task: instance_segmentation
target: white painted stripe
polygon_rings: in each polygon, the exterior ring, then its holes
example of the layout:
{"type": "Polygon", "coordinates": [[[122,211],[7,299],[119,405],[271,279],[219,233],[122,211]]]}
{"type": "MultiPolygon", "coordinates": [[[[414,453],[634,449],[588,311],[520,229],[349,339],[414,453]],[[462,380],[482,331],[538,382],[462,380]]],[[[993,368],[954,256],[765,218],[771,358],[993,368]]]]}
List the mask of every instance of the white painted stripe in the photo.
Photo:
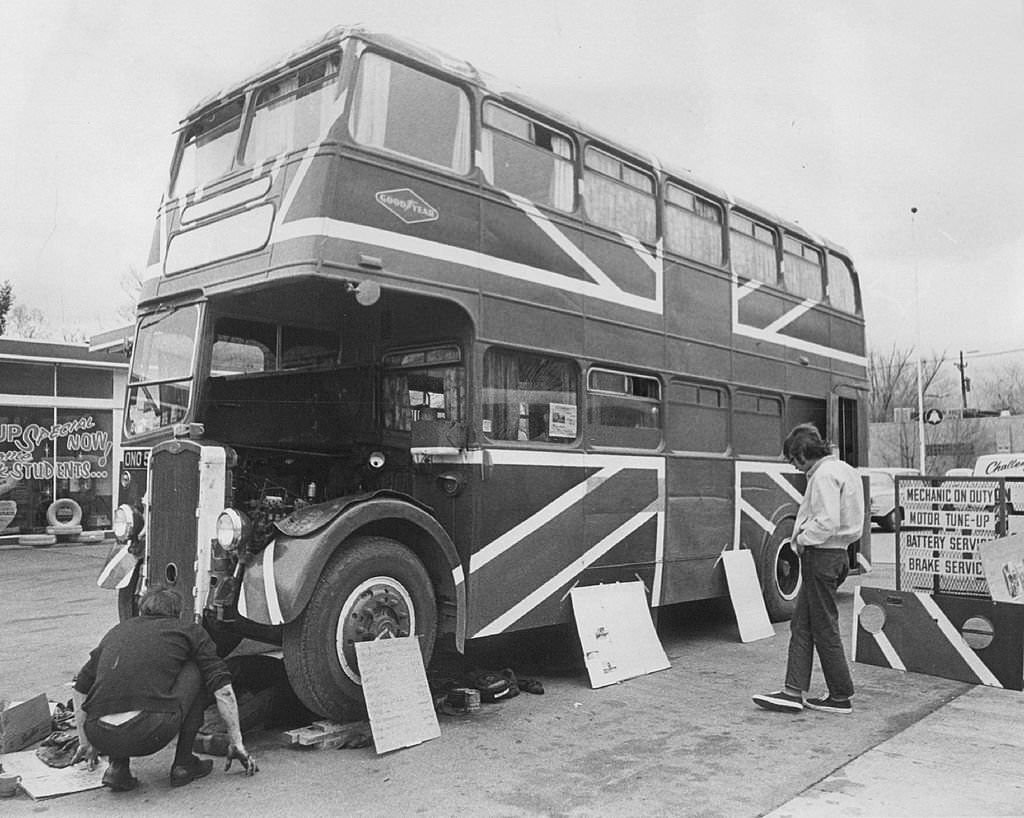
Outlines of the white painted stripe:
{"type": "Polygon", "coordinates": [[[264,549],[262,562],[264,586],[264,591],[266,599],[270,624],[283,624],[283,617],[276,588],[276,581],[274,563],[274,553],[276,549],[276,540],[272,540],[264,549]]]}
{"type": "MultiPolygon", "coordinates": [[[[300,162],[296,176],[285,193],[280,207],[277,214],[274,233],[272,237],[276,236],[277,230],[285,218],[310,167],[320,143],[318,142],[307,147],[300,162]]],[[[279,160],[283,158],[283,153],[279,160]]]]}
{"type": "Polygon", "coordinates": [[[340,240],[360,242],[514,278],[620,304],[648,312],[660,313],[663,306],[655,299],[628,293],[613,285],[605,285],[582,280],[543,269],[443,243],[397,233],[388,230],[321,217],[296,220],[278,224],[271,239],[277,243],[292,239],[321,235],[340,240]]]}
{"type": "Polygon", "coordinates": [[[873,570],[870,562],[866,559],[862,553],[858,551],[857,556],[858,564],[861,566],[865,573],[869,573],[873,570]]]}
{"type": "Polygon", "coordinates": [[[510,200],[522,210],[545,235],[596,282],[604,286],[618,290],[619,288],[583,251],[543,215],[530,200],[512,193],[506,193],[510,200]]]}
{"type": "Polygon", "coordinates": [[[656,501],[632,517],[596,544],[584,554],[510,609],[473,635],[479,637],[493,635],[501,632],[518,620],[548,597],[573,577],[579,574],[643,524],[659,511],[656,501]]]}
{"type": "Polygon", "coordinates": [[[244,618],[248,618],[248,613],[246,597],[247,580],[244,576],[237,602],[237,610],[240,616],[244,618]]]}
{"type": "Polygon", "coordinates": [[[867,365],[867,361],[865,357],[810,342],[790,336],[773,333],[741,323],[736,320],[733,329],[734,333],[762,341],[786,346],[863,367],[867,365]]]}
{"type": "MultiPolygon", "coordinates": [[[[792,483],[783,477],[781,472],[772,470],[765,472],[769,478],[785,492],[792,499],[799,504],[802,500],[803,496],[792,483]]],[[[786,473],[796,473],[797,469],[787,466],[786,473]]]]}
{"type": "Polygon", "coordinates": [[[739,504],[742,511],[763,529],[766,533],[770,534],[774,533],[776,526],[764,516],[746,500],[741,498],[739,504]]]}
{"type": "Polygon", "coordinates": [[[660,605],[663,577],[664,565],[665,513],[664,480],[659,480],[659,496],[658,501],[660,509],[657,513],[656,541],[655,546],[656,550],[655,557],[653,585],[651,592],[651,606],[656,608],[660,605]]]}
{"type": "Polygon", "coordinates": [[[906,671],[906,668],[895,649],[886,635],[881,631],[873,635],[877,644],[886,660],[892,668],[901,671],[906,671]]]}
{"type": "Polygon", "coordinates": [[[1002,687],[1001,683],[967,643],[928,593],[924,592],[914,592],[922,605],[951,645],[957,651],[983,684],[995,687],[1002,687]]]}
{"type": "Polygon", "coordinates": [[[790,310],[768,325],[764,329],[765,332],[777,332],[791,323],[814,307],[818,302],[811,299],[805,299],[803,302],[790,310]]]}
{"type": "Polygon", "coordinates": [[[503,554],[566,510],[580,501],[587,495],[621,470],[622,468],[610,467],[602,469],[567,491],[496,539],[492,541],[471,556],[470,563],[470,575],[474,573],[492,560],[503,554]]]}
{"type": "Polygon", "coordinates": [[[750,294],[762,287],[762,282],[754,280],[750,280],[741,285],[737,285],[735,291],[735,298],[737,301],[750,294]]]}
{"type": "Polygon", "coordinates": [[[851,656],[855,661],[857,656],[858,634],[859,629],[858,624],[860,620],[860,614],[864,606],[860,585],[854,587],[852,626],[851,647],[851,656]]]}

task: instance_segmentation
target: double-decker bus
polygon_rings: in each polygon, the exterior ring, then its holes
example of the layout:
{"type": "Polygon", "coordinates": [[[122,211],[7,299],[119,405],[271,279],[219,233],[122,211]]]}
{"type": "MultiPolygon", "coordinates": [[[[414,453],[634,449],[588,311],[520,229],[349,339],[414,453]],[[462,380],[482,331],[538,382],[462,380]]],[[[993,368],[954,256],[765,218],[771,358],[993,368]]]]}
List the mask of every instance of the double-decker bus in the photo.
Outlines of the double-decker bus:
{"type": "MultiPolygon", "coordinates": [[[[467,63],[410,42],[357,28],[340,29],[194,108],[181,124],[166,194],[159,208],[130,367],[116,533],[138,560],[118,591],[121,615],[131,615],[139,592],[154,582],[178,589],[224,651],[244,636],[281,646],[289,679],[304,704],[326,717],[347,718],[362,699],[354,643],[389,636],[417,636],[426,659],[440,637],[454,643],[569,621],[573,586],[642,580],[653,608],[727,593],[720,555],[729,548],[752,551],[772,618],[787,618],[800,583],[799,561],[788,544],[804,478],[781,459],[782,438],[796,422],[814,422],[853,466],[867,462],[867,390],[864,325],[855,268],[844,249],[487,79],[467,63]]],[[[850,558],[866,564],[867,533],[850,558]]]]}

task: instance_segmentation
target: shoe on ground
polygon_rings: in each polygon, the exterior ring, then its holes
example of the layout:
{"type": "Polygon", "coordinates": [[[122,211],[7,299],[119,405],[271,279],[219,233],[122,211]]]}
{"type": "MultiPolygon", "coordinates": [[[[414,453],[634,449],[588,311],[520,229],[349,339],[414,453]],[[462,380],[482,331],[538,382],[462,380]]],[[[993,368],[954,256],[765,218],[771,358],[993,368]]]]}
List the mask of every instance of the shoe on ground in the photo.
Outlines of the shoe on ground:
{"type": "Polygon", "coordinates": [[[170,783],[172,787],[176,787],[186,785],[197,779],[204,777],[212,772],[213,764],[212,759],[200,759],[193,755],[187,764],[176,764],[172,766],[170,776],[170,783]]]}
{"type": "Polygon", "coordinates": [[[784,691],[777,691],[771,693],[754,695],[752,698],[755,704],[765,709],[780,712],[792,712],[794,713],[802,711],[804,707],[802,697],[789,694],[784,691]]]}
{"type": "Polygon", "coordinates": [[[116,792],[124,792],[134,790],[138,785],[138,779],[132,775],[128,765],[118,765],[110,764],[105,771],[102,777],[102,785],[116,792]]]}
{"type": "Polygon", "coordinates": [[[852,705],[850,700],[837,700],[830,695],[826,697],[810,698],[806,700],[805,704],[808,709],[837,714],[848,714],[852,712],[852,705]]]}

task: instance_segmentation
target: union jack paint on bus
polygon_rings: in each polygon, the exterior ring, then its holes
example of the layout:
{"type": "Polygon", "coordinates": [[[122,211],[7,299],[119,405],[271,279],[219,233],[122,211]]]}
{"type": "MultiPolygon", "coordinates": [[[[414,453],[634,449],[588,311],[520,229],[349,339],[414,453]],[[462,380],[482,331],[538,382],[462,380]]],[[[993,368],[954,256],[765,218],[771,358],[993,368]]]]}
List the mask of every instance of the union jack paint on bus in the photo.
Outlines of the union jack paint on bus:
{"type": "MultiPolygon", "coordinates": [[[[151,450],[143,475],[131,474],[117,514],[119,536],[138,560],[118,599],[126,616],[146,585],[159,582],[182,590],[189,616],[205,624],[224,651],[246,636],[282,646],[289,678],[305,705],[328,717],[345,718],[361,699],[354,644],[387,635],[417,635],[426,658],[439,637],[464,641],[569,621],[572,587],[640,579],[653,607],[726,594],[720,556],[725,549],[751,549],[772,617],[787,618],[800,583],[799,562],[788,544],[804,478],[780,459],[781,440],[795,423],[814,422],[854,466],[867,459],[864,324],[857,275],[845,249],[486,79],[471,65],[388,35],[341,27],[274,66],[203,101],[185,117],[154,233],[125,407],[125,440],[136,450],[151,450]]],[[[867,536],[850,551],[853,566],[868,567],[867,536]]]]}

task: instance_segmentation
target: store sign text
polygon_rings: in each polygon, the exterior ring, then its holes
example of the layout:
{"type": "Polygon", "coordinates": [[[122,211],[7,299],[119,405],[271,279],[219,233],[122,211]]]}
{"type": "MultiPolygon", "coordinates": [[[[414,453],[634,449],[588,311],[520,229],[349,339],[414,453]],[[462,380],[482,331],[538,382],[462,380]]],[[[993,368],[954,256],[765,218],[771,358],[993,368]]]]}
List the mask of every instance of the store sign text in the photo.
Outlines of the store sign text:
{"type": "Polygon", "coordinates": [[[113,448],[113,443],[108,432],[97,429],[93,416],[89,415],[47,427],[36,424],[24,426],[17,424],[0,424],[0,444],[13,444],[13,448],[0,452],[0,478],[47,480],[55,477],[59,479],[79,479],[104,478],[108,476],[108,471],[95,469],[105,467],[113,448]],[[39,445],[46,441],[65,440],[65,446],[68,453],[90,454],[90,459],[60,460],[54,461],[52,457],[36,460],[34,454],[39,445]]]}

